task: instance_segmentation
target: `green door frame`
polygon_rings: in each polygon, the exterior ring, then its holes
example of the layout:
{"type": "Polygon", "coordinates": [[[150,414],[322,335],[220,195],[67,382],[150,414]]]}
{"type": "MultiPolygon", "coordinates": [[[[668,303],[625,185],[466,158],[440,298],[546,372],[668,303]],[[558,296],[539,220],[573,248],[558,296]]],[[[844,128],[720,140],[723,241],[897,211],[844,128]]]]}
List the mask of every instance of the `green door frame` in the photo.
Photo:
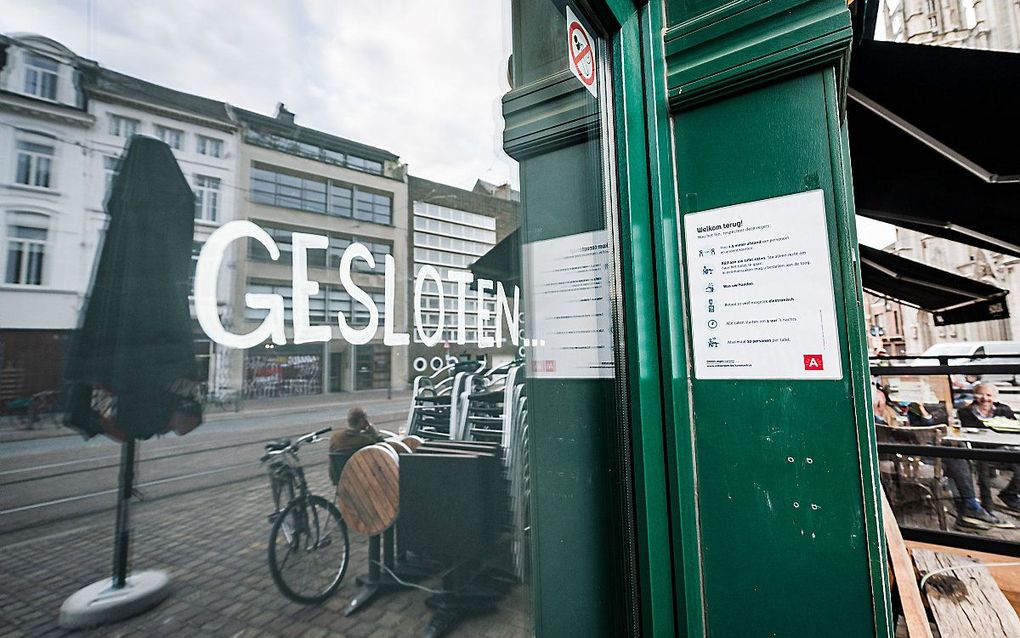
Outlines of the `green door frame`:
{"type": "MultiPolygon", "coordinates": [[[[892,636],[884,540],[880,524],[876,457],[870,402],[844,105],[845,77],[851,41],[850,16],[842,0],[577,0],[569,3],[576,12],[601,26],[610,50],[619,213],[629,420],[631,431],[636,577],[640,607],[636,620],[643,635],[732,636],[736,626],[720,619],[720,608],[743,620],[758,620],[762,635],[807,636],[868,628],[876,635],[892,636]],[[725,416],[705,409],[704,400],[717,401],[730,391],[745,403],[773,392],[789,392],[793,383],[730,382],[726,388],[693,378],[689,371],[688,315],[683,250],[678,238],[685,213],[811,189],[824,191],[844,374],[843,380],[797,386],[807,404],[819,405],[839,398],[841,420],[832,437],[807,423],[789,425],[788,442],[798,457],[811,452],[832,476],[799,470],[792,480],[761,464],[762,482],[771,481],[776,491],[807,490],[821,502],[834,490],[851,494],[821,527],[817,546],[774,540],[791,531],[788,512],[767,520],[744,517],[730,540],[747,534],[749,551],[774,553],[779,566],[807,551],[819,571],[784,579],[768,573],[753,573],[706,550],[702,516],[718,529],[718,513],[699,501],[716,478],[720,459],[702,441],[714,437],[747,458],[777,451],[719,437],[712,428],[727,425],[725,416]],[[812,165],[794,184],[733,173],[737,187],[719,190],[718,160],[689,154],[715,138],[741,144],[725,133],[735,112],[745,128],[760,124],[770,102],[780,135],[807,141],[813,155],[788,160],[812,165]],[[832,586],[821,570],[830,569],[851,581],[827,597],[811,590],[832,586]],[[755,545],[753,523],[776,526],[770,547],[755,545]],[[827,615],[851,625],[825,627],[820,624],[827,615]],[[682,191],[698,184],[698,195],[677,196],[682,191]],[[796,116],[806,107],[812,118],[796,116]]],[[[507,152],[535,154],[570,143],[582,116],[573,93],[555,88],[566,85],[550,76],[516,88],[505,104],[507,152]]],[[[600,608],[606,599],[572,590],[570,616],[592,614],[605,626],[619,612],[600,608]]],[[[536,584],[536,616],[568,614],[541,608],[548,595],[536,584]]],[[[538,26],[515,17],[515,52],[522,31],[538,26]]],[[[563,625],[551,620],[536,623],[539,636],[563,625]]],[[[798,406],[785,405],[781,416],[804,417],[798,406]]],[[[587,631],[588,625],[576,625],[577,636],[587,631]]],[[[783,174],[785,158],[773,170],[783,174]]]]}

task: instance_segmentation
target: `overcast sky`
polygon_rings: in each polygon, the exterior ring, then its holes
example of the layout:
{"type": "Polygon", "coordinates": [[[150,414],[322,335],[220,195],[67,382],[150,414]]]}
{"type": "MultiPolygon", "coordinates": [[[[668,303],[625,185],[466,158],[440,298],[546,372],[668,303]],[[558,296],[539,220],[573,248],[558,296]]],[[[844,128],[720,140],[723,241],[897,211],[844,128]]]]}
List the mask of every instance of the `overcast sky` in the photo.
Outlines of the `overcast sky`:
{"type": "MultiPolygon", "coordinates": [[[[204,0],[0,0],[0,32],[33,32],[48,36],[109,69],[272,116],[277,102],[284,102],[300,124],[390,150],[410,166],[412,174],[470,189],[479,176],[493,183],[518,182],[515,163],[501,151],[500,97],[507,91],[506,66],[510,51],[507,0],[441,0],[415,1],[311,0],[223,2],[204,0]]],[[[857,225],[862,242],[882,248],[894,239],[890,226],[865,220],[857,225]]]]}
{"type": "Polygon", "coordinates": [[[4,32],[34,32],[56,39],[79,54],[93,59],[108,68],[159,84],[272,115],[281,100],[297,117],[297,123],[390,150],[410,165],[413,174],[469,188],[479,176],[494,182],[517,181],[514,163],[501,152],[499,98],[506,90],[506,61],[511,46],[504,34],[503,0],[430,0],[426,2],[319,0],[212,2],[205,0],[156,0],[141,2],[122,0],[0,0],[0,29],[4,32]]]}

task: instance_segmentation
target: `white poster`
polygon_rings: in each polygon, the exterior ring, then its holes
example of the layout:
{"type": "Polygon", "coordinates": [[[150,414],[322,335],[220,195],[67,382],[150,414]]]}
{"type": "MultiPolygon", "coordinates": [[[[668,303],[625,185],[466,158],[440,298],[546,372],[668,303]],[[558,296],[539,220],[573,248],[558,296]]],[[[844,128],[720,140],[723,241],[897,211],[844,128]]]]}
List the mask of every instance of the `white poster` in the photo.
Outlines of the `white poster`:
{"type": "Polygon", "coordinates": [[[526,346],[531,346],[528,354],[531,374],[534,378],[614,378],[614,358],[612,316],[610,293],[612,271],[607,230],[600,230],[525,244],[527,332],[526,346]]]}
{"type": "Polygon", "coordinates": [[[695,375],[699,379],[837,379],[842,377],[823,193],[817,190],[685,215],[683,241],[686,247],[695,375]]]}

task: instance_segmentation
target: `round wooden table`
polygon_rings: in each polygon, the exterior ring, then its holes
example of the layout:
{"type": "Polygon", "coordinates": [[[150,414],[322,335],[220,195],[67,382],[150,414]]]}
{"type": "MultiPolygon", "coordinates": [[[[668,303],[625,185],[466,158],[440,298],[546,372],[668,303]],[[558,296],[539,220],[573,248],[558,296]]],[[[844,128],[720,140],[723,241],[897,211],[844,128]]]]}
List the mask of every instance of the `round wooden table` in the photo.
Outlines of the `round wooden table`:
{"type": "Polygon", "coordinates": [[[353,454],[344,467],[337,489],[337,507],[349,527],[356,532],[369,536],[381,534],[395,522],[399,508],[399,459],[397,453],[387,444],[377,444],[363,448],[353,454]]]}

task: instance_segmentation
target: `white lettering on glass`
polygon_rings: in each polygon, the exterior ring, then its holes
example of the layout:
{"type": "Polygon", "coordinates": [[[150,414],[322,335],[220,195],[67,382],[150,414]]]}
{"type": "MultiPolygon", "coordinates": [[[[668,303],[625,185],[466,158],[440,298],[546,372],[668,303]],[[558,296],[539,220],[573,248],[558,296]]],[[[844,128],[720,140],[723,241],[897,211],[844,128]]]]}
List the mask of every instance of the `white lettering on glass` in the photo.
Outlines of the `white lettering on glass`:
{"type": "Polygon", "coordinates": [[[436,346],[441,339],[445,327],[444,323],[445,315],[445,300],[443,289],[442,280],[438,271],[433,265],[423,265],[420,270],[415,282],[414,301],[414,317],[417,334],[422,343],[428,347],[436,346]],[[427,335],[424,326],[422,315],[422,298],[423,288],[427,278],[432,278],[438,290],[438,325],[433,335],[427,335]]]}
{"type": "Polygon", "coordinates": [[[395,261],[393,257],[387,254],[384,258],[385,270],[384,292],[385,298],[384,339],[384,345],[389,346],[407,345],[410,341],[409,334],[405,333],[394,333],[394,323],[395,313],[391,310],[394,308],[395,288],[395,261]]]}
{"type": "Polygon", "coordinates": [[[466,344],[466,294],[467,284],[471,283],[474,279],[472,273],[465,271],[460,271],[452,270],[449,274],[450,279],[457,283],[457,338],[456,343],[461,345],[466,344]]]}
{"type": "Polygon", "coordinates": [[[359,302],[367,308],[369,316],[368,324],[364,328],[358,329],[352,328],[342,312],[337,313],[340,332],[344,339],[352,344],[361,345],[368,343],[375,335],[378,329],[378,309],[372,297],[354,282],[351,275],[351,263],[356,257],[365,260],[370,268],[375,269],[375,262],[369,249],[362,244],[353,241],[344,252],[339,265],[339,275],[341,283],[353,300],[359,302]]]}
{"type": "Polygon", "coordinates": [[[211,340],[230,348],[244,349],[254,347],[269,339],[275,344],[283,346],[286,342],[284,327],[284,304],[281,296],[273,294],[257,294],[249,293],[245,295],[246,305],[251,308],[269,310],[267,315],[260,326],[251,332],[241,335],[228,332],[220,321],[217,310],[217,277],[225,252],[232,242],[248,237],[256,240],[266,248],[273,260],[279,259],[280,252],[275,242],[266,232],[250,221],[238,220],[225,224],[213,232],[202,248],[196,265],[194,299],[196,317],[203,330],[211,340]]]}
{"type": "Polygon", "coordinates": [[[292,236],[293,321],[294,343],[299,344],[314,342],[328,342],[332,336],[331,327],[324,325],[310,326],[310,317],[309,298],[319,292],[319,283],[307,279],[307,248],[324,250],[328,248],[328,240],[325,236],[295,232],[292,236]]]}
{"type": "Polygon", "coordinates": [[[520,333],[519,290],[517,286],[513,286],[513,309],[509,307],[507,296],[503,286],[502,282],[496,282],[496,310],[497,314],[496,327],[496,339],[497,347],[502,347],[503,341],[502,331],[503,325],[503,318],[499,316],[501,311],[507,322],[507,324],[510,329],[510,341],[514,346],[518,346],[520,333]]]}
{"type": "MultiPolygon", "coordinates": [[[[249,238],[263,244],[274,262],[280,258],[280,250],[271,236],[251,221],[237,220],[225,224],[213,232],[202,248],[196,267],[194,297],[196,317],[203,330],[212,341],[230,348],[245,349],[259,346],[268,340],[278,345],[286,345],[284,299],[280,294],[246,293],[244,302],[248,308],[266,310],[267,315],[256,329],[246,334],[231,333],[222,325],[217,308],[217,278],[226,252],[234,241],[249,238]]],[[[479,278],[476,293],[471,300],[476,306],[478,348],[503,347],[505,321],[511,344],[518,347],[520,334],[520,290],[515,284],[510,296],[502,283],[479,278]],[[495,290],[495,331],[486,333],[484,325],[494,317],[488,305],[495,290]]],[[[328,250],[328,238],[322,235],[294,232],[292,236],[293,343],[328,342],[333,336],[329,325],[311,326],[310,321],[310,298],[320,293],[320,283],[308,279],[307,250],[328,250]]],[[[343,311],[337,312],[336,319],[341,337],[351,344],[363,345],[375,338],[379,328],[379,308],[371,295],[354,281],[351,267],[354,259],[363,259],[372,270],[377,266],[373,255],[365,245],[353,241],[343,252],[339,266],[339,281],[354,303],[365,307],[354,312],[368,315],[367,324],[359,328],[352,325],[343,311]]],[[[446,329],[446,301],[443,278],[435,266],[423,265],[415,278],[413,304],[413,328],[423,344],[430,347],[440,344],[446,329]],[[423,307],[424,288],[429,279],[434,283],[438,304],[436,309],[423,307]],[[438,324],[430,335],[426,329],[424,315],[437,311],[438,324]]],[[[384,255],[384,300],[383,343],[388,346],[408,345],[410,341],[409,332],[398,332],[396,324],[396,264],[392,255],[384,255]]],[[[456,284],[456,344],[467,344],[467,318],[468,287],[475,279],[470,271],[450,270],[446,281],[456,284]]]]}
{"type": "Polygon", "coordinates": [[[476,297],[477,311],[477,321],[476,325],[478,338],[478,344],[479,348],[491,348],[495,343],[493,337],[485,334],[484,330],[485,322],[489,320],[490,316],[490,312],[485,305],[485,292],[492,290],[493,282],[487,279],[479,278],[477,281],[477,293],[476,297]]]}

